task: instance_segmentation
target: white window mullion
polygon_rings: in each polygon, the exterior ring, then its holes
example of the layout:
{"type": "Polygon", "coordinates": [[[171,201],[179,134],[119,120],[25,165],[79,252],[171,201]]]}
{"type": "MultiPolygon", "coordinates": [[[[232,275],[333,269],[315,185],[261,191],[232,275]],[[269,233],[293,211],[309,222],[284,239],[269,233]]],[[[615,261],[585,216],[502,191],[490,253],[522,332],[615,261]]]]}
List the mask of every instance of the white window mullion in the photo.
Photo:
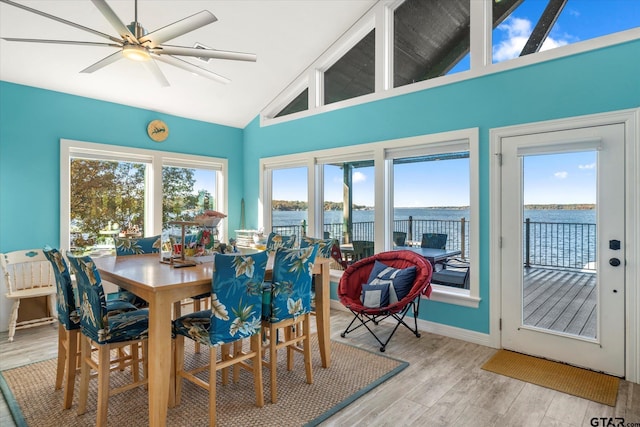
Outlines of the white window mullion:
{"type": "Polygon", "coordinates": [[[483,0],[479,1],[470,1],[470,69],[475,72],[479,72],[492,63],[492,0],[483,0]]]}

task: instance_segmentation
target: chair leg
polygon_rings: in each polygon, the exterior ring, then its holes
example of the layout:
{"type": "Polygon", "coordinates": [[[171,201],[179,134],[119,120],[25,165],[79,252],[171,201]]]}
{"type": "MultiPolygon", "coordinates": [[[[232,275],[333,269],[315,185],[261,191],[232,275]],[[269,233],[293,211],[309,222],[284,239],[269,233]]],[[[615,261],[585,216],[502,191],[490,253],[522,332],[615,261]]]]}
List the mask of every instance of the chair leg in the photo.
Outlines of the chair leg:
{"type": "Polygon", "coordinates": [[[263,408],[264,404],[263,380],[262,375],[262,351],[260,334],[258,333],[251,336],[250,343],[251,351],[255,353],[252,362],[252,368],[254,379],[254,385],[256,397],[256,405],[263,408]]]}
{"type": "Polygon", "coordinates": [[[12,342],[14,339],[18,315],[18,311],[20,304],[20,299],[16,299],[13,304],[11,313],[9,321],[8,332],[9,332],[8,337],[8,342],[12,342]]]}
{"type": "Polygon", "coordinates": [[[101,345],[98,349],[98,377],[97,416],[96,427],[107,426],[107,418],[109,394],[110,372],[110,351],[108,345],[101,345]]]}
{"type": "MultiPolygon", "coordinates": [[[[176,355],[176,348],[175,339],[173,339],[171,343],[171,354],[172,356],[171,360],[169,392],[169,398],[168,407],[171,408],[175,407],[176,403],[175,402],[176,366],[175,353],[176,355]]],[[[148,347],[146,342],[143,342],[143,362],[144,376],[148,379],[147,361],[148,359],[148,347]]],[[[144,388],[148,390],[148,381],[144,388]]]]}
{"type": "MultiPolygon", "coordinates": [[[[232,350],[232,344],[222,344],[220,347],[221,356],[220,357],[221,361],[227,361],[231,358],[230,353],[232,350]]],[[[225,367],[221,369],[221,380],[223,386],[228,384],[229,367],[225,367]]]]}
{"type": "Polygon", "coordinates": [[[65,363],[67,359],[67,353],[66,349],[68,345],[67,336],[67,332],[63,325],[60,322],[58,325],[58,354],[56,376],[55,389],[57,390],[61,389],[64,377],[65,363]]]}
{"type": "Polygon", "coordinates": [[[277,329],[271,323],[270,327],[269,336],[270,343],[269,344],[269,359],[270,377],[271,399],[271,403],[277,403],[277,388],[276,379],[277,357],[277,329]]]}
{"type": "Polygon", "coordinates": [[[140,382],[139,364],[140,360],[139,359],[139,343],[135,343],[130,345],[130,353],[132,372],[133,382],[140,382]]]}
{"type": "Polygon", "coordinates": [[[184,336],[177,334],[175,340],[175,402],[176,406],[180,405],[181,401],[182,387],[182,379],[181,375],[184,369],[184,336]]]}
{"type": "MultiPolygon", "coordinates": [[[[197,312],[201,310],[201,304],[200,299],[193,299],[193,302],[194,312],[197,312]]],[[[194,350],[196,354],[200,354],[200,343],[197,341],[195,341],[195,350],[194,350]]]]}
{"type": "Polygon", "coordinates": [[[63,405],[63,409],[70,409],[72,405],[75,385],[76,371],[78,352],[77,354],[78,341],[80,333],[78,329],[66,331],[63,326],[63,329],[67,337],[66,343],[65,368],[64,394],[63,405]]]}
{"type": "Polygon", "coordinates": [[[78,406],[76,414],[81,415],[85,413],[86,409],[88,394],[90,375],[90,366],[88,363],[87,358],[91,358],[91,344],[88,338],[84,336],[80,336],[81,346],[81,374],[78,406]]]}
{"type": "MultiPolygon", "coordinates": [[[[216,427],[216,385],[217,363],[217,348],[214,346],[209,346],[209,354],[210,361],[209,368],[209,423],[210,427],[216,427]]],[[[223,354],[226,352],[223,348],[223,354]]]]}
{"type": "Polygon", "coordinates": [[[307,384],[313,384],[312,363],[311,349],[310,332],[310,316],[308,313],[304,315],[303,325],[302,323],[304,337],[303,344],[304,360],[307,384]]]}

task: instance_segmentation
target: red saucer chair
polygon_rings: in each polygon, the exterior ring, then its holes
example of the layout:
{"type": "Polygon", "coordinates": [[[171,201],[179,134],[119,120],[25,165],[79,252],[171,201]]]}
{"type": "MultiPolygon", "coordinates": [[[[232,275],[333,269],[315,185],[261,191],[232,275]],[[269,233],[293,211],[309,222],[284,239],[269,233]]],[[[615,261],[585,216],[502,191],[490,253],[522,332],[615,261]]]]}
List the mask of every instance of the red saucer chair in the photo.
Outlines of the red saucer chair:
{"type": "Polygon", "coordinates": [[[381,345],[380,351],[384,352],[387,345],[398,328],[402,324],[417,336],[421,337],[417,327],[417,319],[420,301],[422,295],[430,296],[431,286],[432,266],[425,258],[411,251],[390,251],[376,254],[358,261],[347,267],[339,283],[338,290],[339,301],[354,314],[354,318],[341,335],[343,337],[362,326],[366,328],[381,345]],[[397,269],[405,269],[412,266],[416,267],[415,278],[412,283],[407,294],[396,302],[383,306],[373,308],[365,306],[361,299],[363,285],[367,284],[376,261],[397,269]],[[368,324],[372,322],[376,325],[381,321],[391,317],[397,322],[389,337],[383,342],[376,334],[368,324]],[[411,309],[413,312],[414,321],[412,327],[403,320],[411,309]]]}

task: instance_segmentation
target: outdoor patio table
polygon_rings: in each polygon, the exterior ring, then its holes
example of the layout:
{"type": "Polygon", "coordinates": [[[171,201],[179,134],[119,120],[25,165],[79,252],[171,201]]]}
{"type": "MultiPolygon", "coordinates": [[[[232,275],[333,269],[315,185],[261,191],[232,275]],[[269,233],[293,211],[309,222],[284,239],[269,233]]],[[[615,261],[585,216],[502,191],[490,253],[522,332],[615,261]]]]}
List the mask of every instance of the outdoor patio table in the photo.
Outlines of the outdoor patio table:
{"type": "MultiPolygon", "coordinates": [[[[108,256],[93,259],[102,278],[123,288],[146,300],[149,304],[149,359],[148,363],[149,381],[149,426],[166,426],[166,417],[169,400],[171,359],[171,311],[174,302],[211,291],[211,283],[213,272],[213,262],[208,262],[189,267],[177,268],[160,262],[159,254],[150,254],[122,257],[108,256]]],[[[329,286],[330,260],[325,258],[317,258],[313,270],[316,275],[316,313],[317,331],[323,367],[328,368],[330,364],[330,290],[329,286]]],[[[273,267],[273,256],[270,256],[267,268],[268,273],[273,267]]]]}
{"type": "Polygon", "coordinates": [[[456,256],[461,254],[460,250],[445,250],[433,248],[426,248],[410,246],[396,246],[393,250],[408,250],[416,253],[426,258],[433,266],[436,263],[444,261],[449,257],[456,256]]]}

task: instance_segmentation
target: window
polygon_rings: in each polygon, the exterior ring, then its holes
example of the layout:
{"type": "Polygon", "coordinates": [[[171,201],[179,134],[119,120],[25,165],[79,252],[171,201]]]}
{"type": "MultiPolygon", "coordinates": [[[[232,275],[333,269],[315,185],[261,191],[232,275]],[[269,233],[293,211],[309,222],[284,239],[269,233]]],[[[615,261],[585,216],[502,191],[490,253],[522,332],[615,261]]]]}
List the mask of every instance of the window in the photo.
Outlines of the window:
{"type": "Polygon", "coordinates": [[[393,35],[394,55],[393,73],[394,79],[394,88],[444,75],[453,72],[465,71],[469,69],[469,60],[460,61],[468,55],[470,44],[470,0],[443,3],[439,1],[429,0],[406,0],[394,12],[394,31],[393,35]]]}
{"type": "Polygon", "coordinates": [[[418,233],[443,230],[448,234],[447,249],[460,250],[459,257],[470,263],[468,288],[434,284],[433,300],[474,307],[479,303],[479,274],[474,262],[479,256],[478,235],[478,129],[470,129],[439,134],[421,136],[262,159],[261,199],[263,206],[263,224],[272,223],[273,207],[278,202],[276,181],[278,173],[303,169],[309,178],[303,179],[304,172],[297,175],[308,188],[308,234],[315,237],[334,237],[344,245],[359,239],[372,241],[375,253],[393,249],[393,231],[408,231],[408,209],[420,210],[422,217],[416,214],[412,230],[418,233]],[[446,218],[434,215],[437,211],[432,207],[446,208],[452,216],[446,218]]]}
{"type": "Polygon", "coordinates": [[[375,30],[372,30],[348,52],[324,73],[324,103],[328,104],[375,92],[375,30]]]}
{"type": "Polygon", "coordinates": [[[278,113],[274,117],[279,117],[291,114],[298,112],[308,110],[309,92],[308,88],[306,88],[286,106],[278,113]]]}
{"type": "Polygon", "coordinates": [[[401,245],[403,240],[406,246],[421,246],[430,247],[422,236],[428,233],[439,235],[444,238],[444,249],[451,254],[449,266],[446,261],[435,263],[434,268],[439,271],[448,267],[454,271],[450,281],[440,280],[439,285],[465,289],[470,285],[467,265],[471,264],[469,254],[470,192],[470,151],[452,151],[450,146],[431,148],[426,146],[423,151],[430,154],[415,155],[417,151],[406,157],[391,157],[393,165],[393,208],[394,215],[392,239],[394,246],[401,245]],[[415,185],[421,182],[425,185],[415,185]]]}
{"type": "Polygon", "coordinates": [[[375,238],[374,217],[374,160],[358,160],[345,158],[341,161],[335,159],[323,165],[324,180],[323,193],[324,204],[323,209],[323,232],[336,239],[341,243],[350,244],[355,240],[374,242],[375,238]]]}
{"type": "MultiPolygon", "coordinates": [[[[197,212],[206,209],[224,210],[226,203],[226,180],[227,160],[219,159],[66,140],[61,140],[61,246],[65,249],[78,246],[90,250],[103,249],[108,251],[113,248],[113,236],[122,233],[145,236],[156,235],[169,228],[168,222],[174,220],[192,220],[197,212]]],[[[220,237],[226,234],[224,221],[218,230],[220,237]]]]}
{"type": "Polygon", "coordinates": [[[499,1],[494,0],[493,7],[494,23],[493,38],[493,63],[500,62],[527,55],[626,30],[640,26],[640,7],[638,2],[626,0],[590,1],[581,0],[555,1],[524,0],[513,9],[515,0],[499,1]]]}
{"type": "Polygon", "coordinates": [[[336,108],[346,107],[434,87],[495,72],[586,52],[636,39],[640,25],[640,2],[633,0],[567,0],[565,5],[563,0],[397,0],[379,2],[310,66],[261,112],[261,125],[289,121],[290,112],[300,112],[297,118],[336,108]],[[283,110],[304,88],[308,88],[307,106],[301,109],[292,105],[283,110]],[[523,55],[529,59],[523,61],[508,61],[523,55]],[[322,108],[338,101],[344,101],[337,107],[322,108]],[[526,55],[547,50],[545,55],[526,55]]]}
{"type": "Polygon", "coordinates": [[[271,231],[276,232],[282,235],[296,235],[296,242],[300,242],[302,235],[306,235],[308,222],[308,171],[307,167],[296,167],[292,168],[280,168],[271,170],[272,179],[271,220],[271,231]]]}

